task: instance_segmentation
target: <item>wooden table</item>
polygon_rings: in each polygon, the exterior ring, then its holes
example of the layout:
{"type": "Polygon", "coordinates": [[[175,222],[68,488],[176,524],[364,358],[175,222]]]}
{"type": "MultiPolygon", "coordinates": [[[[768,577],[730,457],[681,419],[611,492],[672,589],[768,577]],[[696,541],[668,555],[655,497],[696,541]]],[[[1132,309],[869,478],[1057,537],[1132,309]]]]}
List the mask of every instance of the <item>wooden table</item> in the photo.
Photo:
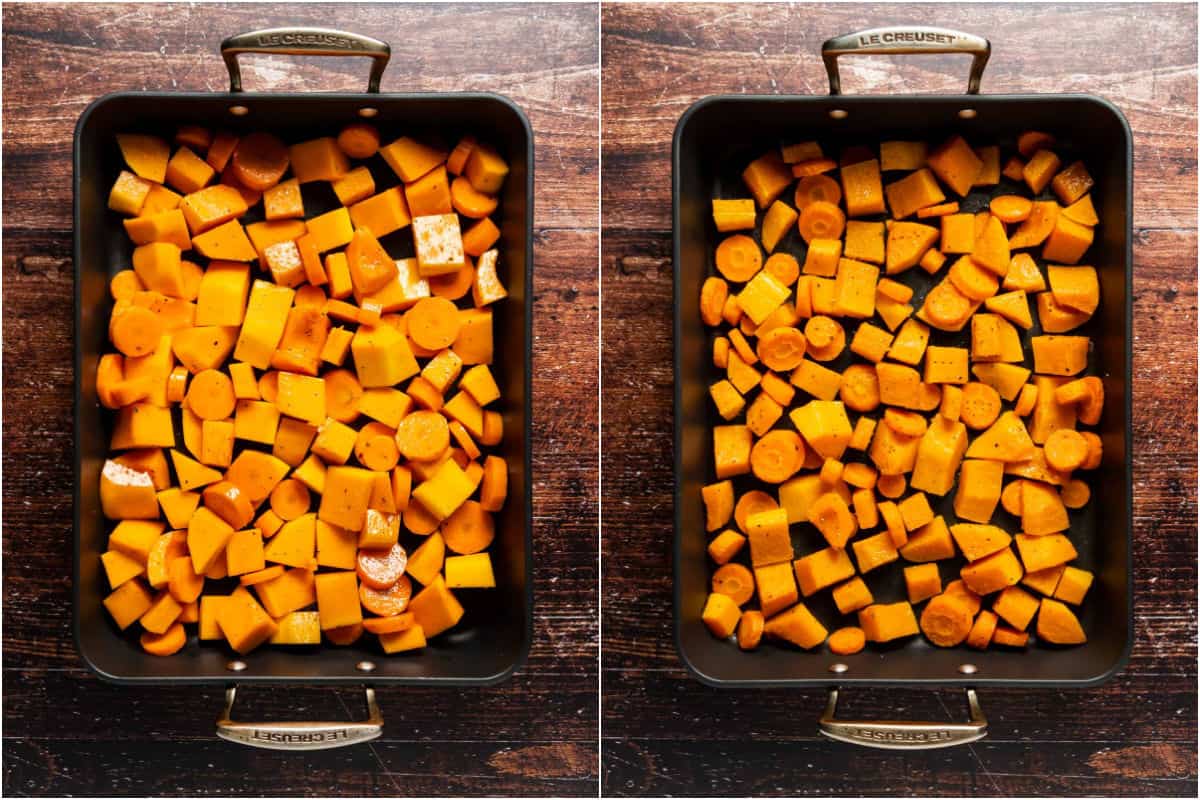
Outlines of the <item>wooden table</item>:
{"type": "MultiPolygon", "coordinates": [[[[1196,749],[1196,19],[1194,6],[788,5],[642,5],[608,5],[602,10],[603,184],[602,276],[603,308],[603,787],[607,794],[693,795],[810,794],[929,795],[1140,794],[1196,796],[1196,749]],[[821,691],[716,691],[690,678],[677,660],[671,631],[672,443],[670,144],[675,122],[701,96],[723,93],[826,94],[828,88],[818,49],[825,38],[859,29],[902,22],[932,23],[988,35],[995,49],[983,83],[983,92],[1090,92],[1109,98],[1128,116],[1135,135],[1135,567],[1136,645],[1128,669],[1100,689],[1070,692],[985,690],[981,697],[991,724],[988,738],[971,746],[906,754],[847,747],[818,738],[815,723],[826,698],[821,691]]],[[[842,67],[845,92],[962,92],[967,64],[958,60],[846,59],[842,67]]],[[[850,698],[861,713],[888,709],[899,718],[960,719],[965,713],[960,692],[855,690],[850,698]]]]}
{"type": "MultiPolygon", "coordinates": [[[[453,794],[595,795],[597,784],[596,509],[597,313],[597,14],[594,6],[290,6],[29,6],[4,8],[4,488],[4,793],[10,795],[100,794],[415,795],[453,794]],[[74,123],[90,101],[106,93],[127,90],[226,90],[228,78],[217,52],[220,39],[235,32],[287,24],[336,26],[391,41],[394,55],[382,91],[492,90],[508,95],[527,111],[536,133],[537,179],[534,392],[536,620],[530,660],[512,680],[492,689],[384,689],[378,692],[387,722],[383,738],[369,745],[297,756],[233,746],[212,735],[222,696],[220,687],[127,689],[101,683],[83,669],[70,637],[72,368],[71,154],[74,123]]],[[[247,90],[363,90],[367,69],[361,59],[250,58],[242,69],[247,90]]],[[[361,699],[353,690],[244,691],[247,712],[275,720],[361,715],[361,699]]]]}

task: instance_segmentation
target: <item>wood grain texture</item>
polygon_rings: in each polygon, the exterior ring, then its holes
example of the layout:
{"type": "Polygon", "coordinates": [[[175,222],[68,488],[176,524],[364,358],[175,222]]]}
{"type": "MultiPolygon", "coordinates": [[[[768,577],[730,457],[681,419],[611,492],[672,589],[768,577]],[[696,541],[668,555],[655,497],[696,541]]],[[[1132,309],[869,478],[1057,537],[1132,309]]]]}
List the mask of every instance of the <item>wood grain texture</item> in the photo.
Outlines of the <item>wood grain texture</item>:
{"type": "MultiPolygon", "coordinates": [[[[1196,6],[815,5],[621,5],[606,5],[602,12],[603,110],[602,244],[603,342],[603,791],[608,795],[777,795],[798,794],[945,795],[1149,794],[1187,796],[1196,793],[1196,188],[1196,6]],[[970,747],[895,754],[852,747],[819,738],[815,725],[826,698],[821,691],[710,689],[680,666],[672,634],[672,291],[670,142],[679,115],[702,96],[723,93],[824,94],[829,90],[818,50],[823,39],[853,30],[909,20],[985,33],[994,43],[983,92],[1090,92],[1109,98],[1128,116],[1135,135],[1134,304],[1134,534],[1135,648],[1127,670],[1101,688],[1084,691],[981,691],[990,726],[988,738],[970,747]],[[1070,47],[1048,47],[1069,31],[1070,47]]],[[[844,59],[843,84],[847,93],[962,92],[967,69],[963,57],[844,59]]],[[[843,700],[845,714],[888,712],[898,718],[959,719],[966,713],[959,692],[857,689],[843,700]]]]}
{"type": "MultiPolygon", "coordinates": [[[[596,795],[598,769],[596,495],[598,174],[596,169],[598,84],[597,11],[595,5],[337,5],[9,6],[4,7],[4,392],[4,793],[11,795],[247,794],[252,795],[596,795]],[[296,757],[229,745],[212,736],[222,697],[219,687],[125,689],[101,683],[82,668],[70,637],[72,304],[71,150],[75,121],[88,102],[120,90],[223,90],[228,78],[217,52],[220,39],[235,32],[283,24],[331,25],[383,38],[394,48],[382,91],[486,90],[508,95],[527,112],[535,133],[536,177],[534,321],[534,643],[528,662],[510,681],[488,689],[380,688],[378,696],[387,721],[383,738],[366,746],[306,755],[304,770],[284,770],[296,757]]],[[[248,58],[242,69],[247,90],[362,90],[367,70],[361,59],[248,58]]],[[[357,692],[310,687],[284,693],[261,688],[239,694],[239,708],[271,720],[362,715],[357,692]]]]}

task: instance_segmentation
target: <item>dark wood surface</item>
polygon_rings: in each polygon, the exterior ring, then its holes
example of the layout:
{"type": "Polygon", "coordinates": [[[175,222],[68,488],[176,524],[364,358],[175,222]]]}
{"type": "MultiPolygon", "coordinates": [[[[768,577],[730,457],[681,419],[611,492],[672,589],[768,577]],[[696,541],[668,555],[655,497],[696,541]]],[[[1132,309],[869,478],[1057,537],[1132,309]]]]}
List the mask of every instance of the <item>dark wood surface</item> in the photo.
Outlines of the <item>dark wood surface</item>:
{"type": "MultiPolygon", "coordinates": [[[[603,716],[602,786],[606,794],[737,795],[837,794],[928,795],[1196,795],[1196,768],[1196,33],[1196,6],[806,5],[637,5],[607,5],[602,12],[602,228],[603,716]],[[1127,115],[1135,134],[1134,533],[1136,644],[1128,669],[1101,688],[1085,691],[983,690],[989,737],[971,746],[904,754],[845,746],[818,738],[815,724],[825,700],[823,691],[717,691],[692,679],[677,660],[671,629],[672,447],[670,141],[677,118],[695,99],[718,93],[828,93],[819,44],[833,35],[899,21],[932,23],[987,35],[994,44],[983,92],[1090,92],[1109,98],[1127,115]]],[[[845,92],[962,92],[967,67],[961,57],[938,59],[847,59],[842,69],[845,92]]],[[[845,713],[887,713],[898,718],[960,719],[965,713],[960,693],[948,691],[851,691],[845,713]]]]}
{"type": "MultiPolygon", "coordinates": [[[[248,794],[253,795],[595,795],[597,788],[596,416],[597,412],[597,11],[595,6],[311,5],[13,6],[4,7],[4,532],[4,793],[8,795],[248,794]],[[214,722],[222,700],[220,687],[127,689],[101,683],[82,668],[70,639],[72,303],[71,147],[76,118],[93,98],[120,90],[224,90],[228,79],[217,52],[220,39],[236,32],[288,23],[341,27],[390,41],[394,55],[382,91],[489,90],[508,95],[527,111],[536,134],[534,465],[535,630],[531,658],[512,680],[491,689],[380,689],[386,723],[383,738],[368,745],[296,757],[236,746],[214,739],[214,722]]],[[[362,90],[367,72],[364,61],[249,57],[242,69],[247,90],[362,90]]],[[[312,689],[293,691],[249,690],[246,711],[272,719],[361,716],[361,700],[353,690],[312,689]]]]}

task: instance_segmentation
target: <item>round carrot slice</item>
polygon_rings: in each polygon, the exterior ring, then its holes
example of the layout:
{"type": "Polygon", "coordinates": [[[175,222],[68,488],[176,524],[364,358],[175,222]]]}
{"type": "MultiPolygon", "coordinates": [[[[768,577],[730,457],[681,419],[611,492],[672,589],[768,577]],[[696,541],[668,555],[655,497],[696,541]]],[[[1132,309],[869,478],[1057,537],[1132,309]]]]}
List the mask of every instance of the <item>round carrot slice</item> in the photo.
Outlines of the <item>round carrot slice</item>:
{"type": "Polygon", "coordinates": [[[903,436],[912,437],[920,437],[926,432],[928,424],[925,418],[916,412],[890,407],[884,411],[884,421],[892,431],[903,436]]]}
{"type": "Polygon", "coordinates": [[[751,237],[744,234],[734,234],[723,239],[716,249],[715,259],[717,269],[727,280],[740,283],[748,281],[758,272],[762,265],[762,254],[758,244],[751,237]]]}
{"type": "Polygon", "coordinates": [[[1027,159],[1031,157],[1040,150],[1047,149],[1053,147],[1056,141],[1054,136],[1048,133],[1032,130],[1023,133],[1019,136],[1017,142],[1018,150],[1023,157],[1027,159]]]}
{"type": "Polygon", "coordinates": [[[133,295],[140,291],[144,291],[145,287],[137,273],[131,269],[125,269],[117,273],[110,281],[110,292],[114,300],[132,299],[133,295]]]}
{"type": "Polygon", "coordinates": [[[796,258],[788,253],[775,253],[768,257],[763,268],[783,284],[789,286],[797,281],[800,274],[800,265],[796,258]]]}
{"type": "Polygon", "coordinates": [[[1090,490],[1088,486],[1084,481],[1077,479],[1073,479],[1066,482],[1061,489],[1061,495],[1064,505],[1070,509],[1080,509],[1087,505],[1090,499],[1090,490]]]}
{"type": "Polygon", "coordinates": [[[357,159],[365,159],[375,155],[379,148],[380,142],[380,136],[377,129],[372,125],[365,123],[351,123],[343,128],[336,140],[338,146],[347,156],[357,159]]]}
{"type": "Polygon", "coordinates": [[[839,390],[839,397],[846,406],[854,411],[863,412],[873,411],[881,403],[877,373],[873,366],[864,364],[854,364],[847,367],[843,372],[839,390]]]}
{"type": "Polygon", "coordinates": [[[323,633],[333,645],[346,646],[353,644],[360,638],[364,629],[364,625],[360,623],[355,623],[348,625],[324,630],[323,633]]]}
{"type": "Polygon", "coordinates": [[[962,407],[960,413],[960,420],[969,428],[976,430],[982,430],[992,425],[998,417],[1001,411],[1001,399],[997,391],[989,385],[979,382],[970,382],[962,387],[962,407]]]}
{"type": "Polygon", "coordinates": [[[363,388],[354,373],[346,369],[329,370],[324,376],[326,399],[326,407],[328,416],[342,423],[350,423],[356,420],[360,413],[360,405],[363,395],[363,388]]]}
{"type": "Polygon", "coordinates": [[[453,273],[434,276],[427,279],[433,295],[452,301],[460,299],[470,293],[475,277],[475,269],[467,256],[465,265],[453,273]]]}
{"type": "Polygon", "coordinates": [[[222,420],[227,418],[235,411],[236,399],[231,379],[224,373],[214,369],[207,369],[199,372],[192,379],[186,398],[189,407],[201,420],[222,420]]]}
{"type": "Polygon", "coordinates": [[[950,280],[944,280],[932,288],[925,297],[923,309],[931,324],[942,329],[951,329],[961,326],[972,312],[972,301],[958,290],[950,280]]]}
{"type": "Polygon", "coordinates": [[[395,437],[399,451],[406,459],[416,461],[432,461],[441,457],[450,445],[450,434],[445,417],[438,413],[425,410],[411,412],[403,418],[397,428],[395,437]]]}
{"type": "Polygon", "coordinates": [[[484,551],[494,540],[494,522],[492,514],[484,510],[477,501],[467,500],[443,522],[442,533],[447,548],[453,552],[462,555],[467,555],[484,551]]]}
{"type": "Polygon", "coordinates": [[[153,352],[158,345],[164,330],[164,326],[161,317],[145,307],[133,306],[114,317],[110,329],[110,338],[116,349],[126,356],[134,357],[146,355],[153,352]]]}
{"type": "Polygon", "coordinates": [[[280,576],[284,573],[284,567],[281,565],[274,565],[263,569],[240,576],[239,581],[242,586],[252,586],[272,580],[280,576]]]}
{"type": "Polygon", "coordinates": [[[716,326],[720,324],[725,303],[729,296],[728,284],[723,278],[711,276],[706,279],[702,285],[700,300],[700,316],[705,325],[716,326]]]}
{"type": "Polygon", "coordinates": [[[1081,433],[1088,445],[1088,454],[1087,458],[1080,468],[1085,470],[1096,469],[1101,465],[1103,456],[1103,448],[1102,441],[1098,435],[1090,431],[1082,431],[1081,433]]]}
{"type": "Polygon", "coordinates": [[[739,622],[737,633],[737,637],[739,648],[745,651],[756,649],[760,643],[765,625],[764,615],[759,611],[755,610],[749,610],[744,612],[739,622]]]}
{"type": "Polygon", "coordinates": [[[395,433],[391,428],[378,421],[371,421],[362,426],[358,432],[354,448],[355,458],[365,466],[367,460],[371,457],[368,452],[373,439],[380,436],[393,437],[393,446],[395,433]]]}
{"type": "Polygon", "coordinates": [[[866,641],[864,632],[860,627],[848,626],[833,631],[828,638],[828,645],[831,652],[838,655],[850,655],[860,652],[865,646],[866,641]]]}
{"type": "Polygon", "coordinates": [[[323,308],[328,299],[326,293],[321,287],[308,284],[304,284],[296,289],[293,302],[295,307],[300,308],[308,307],[317,308],[323,308]]]}
{"type": "Polygon", "coordinates": [[[397,543],[387,550],[360,550],[357,556],[356,571],[363,583],[379,590],[387,589],[394,585],[404,573],[407,565],[408,557],[405,549],[401,544],[397,543]]]}
{"type": "Polygon", "coordinates": [[[405,528],[412,533],[421,536],[428,536],[438,529],[438,520],[424,508],[419,501],[410,497],[408,504],[402,515],[402,520],[405,528]]]}
{"type": "Polygon", "coordinates": [[[497,197],[477,191],[466,177],[459,176],[452,181],[450,189],[452,204],[456,211],[466,217],[473,219],[480,219],[490,216],[496,209],[498,205],[497,197]]]}
{"type": "Polygon", "coordinates": [[[895,499],[904,494],[907,486],[906,476],[902,475],[880,475],[877,480],[876,487],[880,494],[884,497],[891,499],[895,499]]]}
{"type": "Polygon", "coordinates": [[[372,436],[361,447],[359,459],[363,466],[370,470],[379,472],[388,471],[395,467],[399,462],[400,455],[393,434],[372,436]]]}
{"type": "Polygon", "coordinates": [[[1027,416],[1032,412],[1036,404],[1038,392],[1038,388],[1036,384],[1028,383],[1022,387],[1014,407],[1014,412],[1019,416],[1027,416]]]}
{"type": "Polygon", "coordinates": [[[742,606],[752,598],[754,591],[754,578],[749,569],[741,564],[735,563],[727,563],[716,570],[711,578],[712,591],[729,596],[738,606],[742,606]]]}
{"type": "Polygon", "coordinates": [[[289,150],[286,144],[274,135],[263,132],[255,132],[241,138],[233,154],[230,166],[234,177],[247,188],[261,192],[277,184],[289,167],[289,150]]]}
{"type": "Polygon", "coordinates": [[[1052,432],[1044,443],[1044,454],[1047,464],[1054,469],[1063,472],[1069,472],[1080,467],[1086,461],[1088,453],[1088,443],[1080,433],[1072,429],[1062,428],[1052,432]]]}
{"type": "Polygon", "coordinates": [[[841,187],[837,181],[827,175],[819,174],[804,177],[798,183],[794,196],[795,208],[801,211],[816,202],[824,202],[837,206],[842,197],[841,187]]]}
{"type": "Polygon", "coordinates": [[[846,340],[844,329],[838,322],[826,316],[819,315],[811,318],[805,327],[805,333],[807,340],[806,352],[816,361],[825,362],[830,361],[838,357],[845,348],[846,340]]]}
{"type": "Polygon", "coordinates": [[[736,524],[741,531],[747,532],[748,518],[756,513],[773,510],[779,507],[774,497],[762,490],[750,490],[740,496],[735,506],[734,516],[736,524]]]}
{"type": "Polygon", "coordinates": [[[148,631],[143,632],[140,637],[140,644],[147,653],[158,656],[169,656],[177,652],[185,646],[187,639],[185,629],[181,623],[176,622],[161,634],[154,634],[148,631]]]}
{"type": "Polygon", "coordinates": [[[369,632],[376,634],[397,633],[410,629],[415,623],[415,615],[410,612],[406,612],[398,615],[382,617],[367,618],[363,620],[362,627],[369,632]]]}
{"type": "Polygon", "coordinates": [[[948,278],[963,296],[971,300],[982,301],[994,295],[999,287],[999,278],[993,273],[977,264],[968,254],[961,257],[952,264],[948,273],[948,278]]]}
{"type": "Polygon", "coordinates": [[[195,602],[203,592],[205,576],[194,572],[191,557],[186,555],[173,558],[168,562],[168,590],[172,597],[177,601],[184,604],[195,602]]]}
{"type": "Polygon", "coordinates": [[[392,586],[382,590],[376,589],[364,583],[359,586],[360,601],[363,607],[372,613],[384,617],[398,615],[406,610],[412,595],[412,587],[411,582],[407,575],[402,575],[392,586]]]}
{"type": "Polygon", "coordinates": [[[805,447],[803,441],[795,431],[781,429],[768,432],[755,443],[751,451],[750,458],[751,469],[755,476],[767,483],[778,484],[784,482],[797,472],[804,463],[805,447]]]}
{"type": "Polygon", "coordinates": [[[798,220],[798,231],[806,243],[816,239],[837,239],[841,237],[845,227],[845,215],[837,205],[823,201],[817,201],[811,203],[803,209],[798,220]]]}
{"type": "Polygon", "coordinates": [[[308,488],[297,479],[284,479],[271,492],[269,501],[271,509],[282,519],[286,521],[297,519],[307,513],[311,504],[311,497],[308,488]]]}
{"type": "Polygon", "coordinates": [[[1001,504],[1006,512],[1014,516],[1020,517],[1022,513],[1022,485],[1023,481],[1017,480],[1011,482],[1004,487],[1001,494],[1001,504]]]}
{"type": "Polygon", "coordinates": [[[930,600],[920,617],[920,628],[930,642],[939,647],[952,647],[962,643],[967,638],[973,623],[972,614],[966,604],[956,597],[941,593],[930,600]]]}
{"type": "Polygon", "coordinates": [[[458,310],[454,303],[442,297],[427,297],[418,301],[406,314],[407,333],[417,345],[432,351],[441,350],[453,344],[459,333],[460,325],[458,310]]]}
{"type": "Polygon", "coordinates": [[[276,401],[278,394],[278,371],[272,370],[264,373],[259,379],[258,384],[259,393],[264,401],[272,403],[276,401]]]}
{"type": "Polygon", "coordinates": [[[757,339],[757,355],[764,365],[775,371],[788,371],[798,367],[803,360],[806,349],[806,336],[796,328],[784,326],[772,329],[757,339]]]}
{"type": "Polygon", "coordinates": [[[1032,201],[1027,198],[1016,195],[1002,195],[992,199],[989,205],[990,213],[1003,223],[1012,224],[1021,222],[1028,218],[1032,210],[1032,201]]]}

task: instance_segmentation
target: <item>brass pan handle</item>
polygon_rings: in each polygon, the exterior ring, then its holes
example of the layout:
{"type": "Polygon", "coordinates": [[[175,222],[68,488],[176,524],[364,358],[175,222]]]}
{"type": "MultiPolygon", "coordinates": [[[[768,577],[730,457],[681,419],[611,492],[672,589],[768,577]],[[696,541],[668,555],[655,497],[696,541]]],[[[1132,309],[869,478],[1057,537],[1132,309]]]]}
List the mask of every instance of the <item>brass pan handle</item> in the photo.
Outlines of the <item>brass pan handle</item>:
{"type": "Polygon", "coordinates": [[[217,722],[217,736],[228,741],[248,746],[276,750],[299,751],[332,749],[369,741],[380,737],[384,722],[372,687],[365,688],[368,719],[361,722],[236,722],[231,718],[236,696],[236,685],[226,689],[226,701],[223,713],[217,722]]]}
{"type": "Polygon", "coordinates": [[[279,53],[289,55],[320,56],[366,56],[373,60],[367,88],[368,93],[378,93],[383,73],[390,59],[390,44],[373,38],[333,29],[310,27],[287,27],[253,31],[231,36],[221,43],[221,52],[230,76],[230,92],[243,92],[238,55],[244,53],[279,53]]]}
{"type": "Polygon", "coordinates": [[[841,95],[840,77],[837,60],[840,55],[891,55],[957,53],[971,54],[973,58],[968,80],[967,94],[978,94],[983,73],[991,52],[990,41],[982,37],[953,30],[927,26],[890,26],[855,32],[828,40],[822,46],[822,55],[829,78],[831,95],[841,95]]]}
{"type": "Polygon", "coordinates": [[[987,724],[974,689],[966,689],[970,720],[965,723],[894,721],[848,721],[836,719],[838,689],[833,687],[830,691],[827,707],[819,722],[820,733],[829,738],[852,744],[883,749],[916,750],[948,747],[976,741],[986,736],[987,724]]]}

